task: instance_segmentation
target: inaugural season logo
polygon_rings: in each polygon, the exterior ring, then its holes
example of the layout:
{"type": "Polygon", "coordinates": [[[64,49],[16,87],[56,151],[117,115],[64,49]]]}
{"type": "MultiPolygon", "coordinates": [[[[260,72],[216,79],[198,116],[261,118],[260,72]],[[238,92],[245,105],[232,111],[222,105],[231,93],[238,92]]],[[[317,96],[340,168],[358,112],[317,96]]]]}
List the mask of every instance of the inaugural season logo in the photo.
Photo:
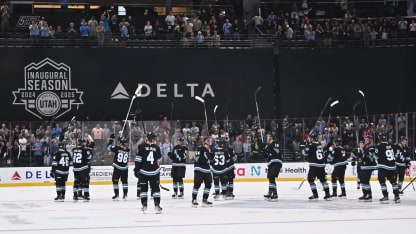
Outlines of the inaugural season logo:
{"type": "Polygon", "coordinates": [[[39,118],[54,116],[58,118],[72,109],[72,106],[76,106],[78,110],[79,106],[80,105],[84,104],[81,98],[84,92],[79,91],[71,86],[71,71],[70,67],[63,63],[58,63],[48,58],[46,58],[38,63],[31,63],[24,68],[25,80],[25,87],[13,92],[14,98],[13,105],[24,105],[26,110],[39,118]]]}

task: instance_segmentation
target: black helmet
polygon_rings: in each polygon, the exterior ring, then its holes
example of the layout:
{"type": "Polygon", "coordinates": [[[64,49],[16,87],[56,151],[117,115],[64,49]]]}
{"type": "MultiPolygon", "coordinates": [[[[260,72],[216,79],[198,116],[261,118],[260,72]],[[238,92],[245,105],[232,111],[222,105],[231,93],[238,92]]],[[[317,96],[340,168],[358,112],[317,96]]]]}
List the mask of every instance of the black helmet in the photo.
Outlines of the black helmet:
{"type": "Polygon", "coordinates": [[[337,144],[335,145],[340,145],[341,143],[341,139],[340,138],[336,138],[334,139],[333,139],[332,143],[337,144]]]}
{"type": "Polygon", "coordinates": [[[312,139],[315,140],[317,139],[317,136],[315,132],[311,132],[309,135],[309,137],[312,141],[312,139]]]}
{"type": "Polygon", "coordinates": [[[84,143],[86,143],[86,141],[84,139],[80,138],[78,138],[78,144],[81,145],[84,143]]]}
{"type": "Polygon", "coordinates": [[[184,142],[186,140],[182,137],[179,137],[177,141],[184,142]]]}
{"type": "Polygon", "coordinates": [[[155,140],[156,136],[154,132],[148,132],[147,135],[147,139],[151,141],[155,140]]]}
{"type": "Polygon", "coordinates": [[[387,140],[387,135],[383,132],[381,132],[381,134],[380,132],[378,136],[380,140],[385,141],[387,140]]]}

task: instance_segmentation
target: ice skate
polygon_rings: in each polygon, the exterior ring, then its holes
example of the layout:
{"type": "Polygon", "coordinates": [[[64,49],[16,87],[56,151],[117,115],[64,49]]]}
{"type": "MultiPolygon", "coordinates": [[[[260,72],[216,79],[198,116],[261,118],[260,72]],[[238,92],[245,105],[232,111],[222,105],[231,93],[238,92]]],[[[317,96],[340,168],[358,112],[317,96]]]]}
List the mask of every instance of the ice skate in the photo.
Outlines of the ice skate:
{"type": "Polygon", "coordinates": [[[161,214],[162,212],[162,207],[161,209],[160,205],[155,205],[155,213],[157,214],[161,214]]]}
{"type": "Polygon", "coordinates": [[[213,205],[214,204],[206,199],[205,198],[202,202],[202,206],[205,207],[212,207],[213,205]]]}
{"type": "Polygon", "coordinates": [[[197,206],[198,208],[198,203],[196,199],[193,199],[192,202],[192,207],[196,208],[197,206]]]}

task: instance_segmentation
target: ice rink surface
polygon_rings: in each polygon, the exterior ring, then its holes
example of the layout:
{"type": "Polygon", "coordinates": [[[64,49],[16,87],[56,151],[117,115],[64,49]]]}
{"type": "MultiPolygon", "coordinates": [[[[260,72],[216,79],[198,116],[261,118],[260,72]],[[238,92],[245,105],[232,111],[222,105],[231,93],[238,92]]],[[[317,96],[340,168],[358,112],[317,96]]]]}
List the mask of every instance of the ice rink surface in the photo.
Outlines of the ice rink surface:
{"type": "MultiPolygon", "coordinates": [[[[332,233],[336,234],[349,233],[374,233],[378,234],[405,233],[415,233],[416,209],[416,194],[411,185],[407,188],[399,204],[394,203],[390,185],[388,186],[390,198],[389,204],[380,204],[378,200],[382,196],[378,182],[372,182],[373,194],[373,202],[360,202],[356,199],[361,195],[361,191],[356,189],[356,182],[347,182],[347,199],[334,199],[328,202],[322,199],[324,192],[319,190],[320,199],[316,201],[307,201],[311,193],[308,182],[304,184],[300,190],[296,189],[301,182],[278,182],[277,186],[279,198],[277,202],[271,202],[263,200],[263,195],[267,193],[268,184],[264,182],[236,182],[235,187],[235,200],[214,201],[211,194],[209,200],[213,202],[213,207],[191,207],[191,196],[192,184],[185,184],[185,199],[171,199],[172,188],[171,184],[162,184],[171,190],[167,191],[161,190],[162,194],[161,206],[163,210],[163,214],[154,214],[153,200],[149,200],[149,207],[146,215],[141,212],[141,204],[136,198],[136,189],[135,185],[129,185],[129,196],[127,200],[112,201],[113,191],[111,185],[93,185],[90,189],[92,199],[88,202],[81,201],[73,202],[72,197],[72,186],[67,186],[67,194],[65,202],[54,202],[55,192],[55,187],[51,186],[29,187],[0,187],[0,233],[56,234],[77,233],[97,233],[102,234],[113,233],[176,233],[181,234],[194,233],[262,233],[332,233]]],[[[198,195],[198,200],[201,204],[202,187],[198,195]]]]}

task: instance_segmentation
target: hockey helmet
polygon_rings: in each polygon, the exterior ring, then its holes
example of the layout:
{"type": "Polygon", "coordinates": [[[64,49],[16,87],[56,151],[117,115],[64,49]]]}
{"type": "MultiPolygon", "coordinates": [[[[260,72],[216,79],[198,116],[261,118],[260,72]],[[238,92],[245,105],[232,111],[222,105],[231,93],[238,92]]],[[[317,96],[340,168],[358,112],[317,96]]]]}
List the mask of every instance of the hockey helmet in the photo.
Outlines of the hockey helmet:
{"type": "Polygon", "coordinates": [[[378,136],[381,141],[387,141],[387,135],[383,132],[381,132],[381,134],[380,132],[378,136]]]}
{"type": "Polygon", "coordinates": [[[150,141],[154,141],[156,138],[156,136],[154,132],[148,132],[147,135],[147,139],[150,141]]]}
{"type": "Polygon", "coordinates": [[[177,141],[180,142],[184,142],[185,140],[183,137],[179,137],[177,141]]]}
{"type": "Polygon", "coordinates": [[[315,132],[311,132],[308,137],[310,140],[317,140],[317,136],[315,132]]]}
{"type": "Polygon", "coordinates": [[[78,138],[78,144],[81,145],[87,142],[82,138],[78,138]]]}

